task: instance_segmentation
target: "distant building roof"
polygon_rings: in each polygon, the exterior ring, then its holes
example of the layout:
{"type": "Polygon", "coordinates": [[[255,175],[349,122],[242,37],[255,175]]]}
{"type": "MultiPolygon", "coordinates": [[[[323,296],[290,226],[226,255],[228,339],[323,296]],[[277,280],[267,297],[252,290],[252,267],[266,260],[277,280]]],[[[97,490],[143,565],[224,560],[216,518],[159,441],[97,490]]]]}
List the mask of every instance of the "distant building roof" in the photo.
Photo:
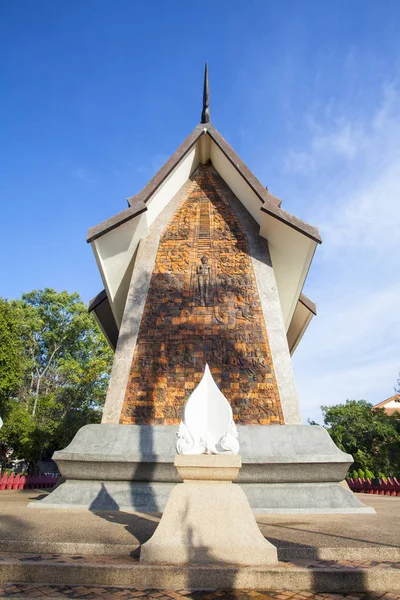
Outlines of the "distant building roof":
{"type": "Polygon", "coordinates": [[[398,393],[387,399],[377,404],[372,407],[373,410],[377,408],[384,408],[386,413],[390,415],[400,411],[400,393],[398,393]]]}

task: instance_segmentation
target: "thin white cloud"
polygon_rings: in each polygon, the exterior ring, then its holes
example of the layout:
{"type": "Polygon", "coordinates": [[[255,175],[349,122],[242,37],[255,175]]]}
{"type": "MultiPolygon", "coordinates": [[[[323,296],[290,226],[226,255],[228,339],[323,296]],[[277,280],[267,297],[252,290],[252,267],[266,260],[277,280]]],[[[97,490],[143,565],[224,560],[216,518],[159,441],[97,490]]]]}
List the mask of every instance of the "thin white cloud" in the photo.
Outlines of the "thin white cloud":
{"type": "Polygon", "coordinates": [[[307,150],[290,150],[285,160],[285,169],[290,174],[296,173],[309,174],[314,174],[319,168],[323,168],[329,165],[333,159],[340,158],[346,160],[351,160],[356,158],[362,150],[368,148],[369,142],[368,137],[362,127],[357,123],[352,123],[340,118],[337,122],[332,124],[331,129],[327,131],[321,126],[316,123],[313,118],[308,117],[309,127],[312,133],[307,150]]]}
{"type": "Polygon", "coordinates": [[[366,361],[361,364],[348,366],[344,365],[335,373],[328,370],[310,369],[305,377],[305,371],[300,365],[295,369],[295,373],[299,395],[301,399],[300,407],[304,423],[309,419],[322,423],[320,407],[343,403],[348,399],[364,399],[374,405],[394,394],[393,385],[394,387],[393,374],[397,374],[398,364],[395,358],[385,359],[381,361],[375,361],[372,369],[370,361],[366,361]]]}
{"type": "Polygon", "coordinates": [[[83,181],[86,183],[91,184],[95,183],[96,179],[93,173],[89,170],[83,167],[76,167],[78,168],[74,168],[71,172],[71,177],[74,179],[78,180],[83,181]]]}
{"type": "Polygon", "coordinates": [[[343,402],[348,398],[365,398],[375,404],[392,394],[400,366],[400,93],[395,83],[383,86],[380,105],[368,110],[360,106],[350,108],[345,116],[340,108],[329,105],[329,120],[318,121],[316,116],[307,116],[309,135],[303,146],[289,151],[285,163],[286,172],[300,183],[307,176],[307,201],[309,221],[319,223],[324,243],[317,253],[306,292],[317,303],[319,313],[295,354],[294,362],[303,417],[320,417],[318,406],[343,402]]]}
{"type": "Polygon", "coordinates": [[[388,161],[383,157],[375,161],[375,173],[367,173],[360,180],[359,186],[351,187],[341,199],[335,198],[323,220],[320,227],[323,233],[328,252],[337,251],[338,247],[362,246],[374,249],[377,254],[386,258],[389,248],[399,248],[400,234],[400,131],[398,156],[394,156],[388,161]]]}

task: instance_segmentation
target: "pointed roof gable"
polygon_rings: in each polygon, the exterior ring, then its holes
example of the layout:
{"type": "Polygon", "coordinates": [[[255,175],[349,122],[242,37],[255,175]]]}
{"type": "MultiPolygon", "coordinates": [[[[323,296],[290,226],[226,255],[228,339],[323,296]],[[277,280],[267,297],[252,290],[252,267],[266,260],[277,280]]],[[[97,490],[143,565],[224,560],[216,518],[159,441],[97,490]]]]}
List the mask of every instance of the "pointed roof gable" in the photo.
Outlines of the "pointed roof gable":
{"type": "MultiPolygon", "coordinates": [[[[139,215],[147,210],[146,204],[187,155],[199,141],[202,135],[208,135],[259,199],[262,211],[290,226],[319,243],[322,242],[318,229],[290,214],[280,208],[282,201],[274,196],[265,188],[214,126],[210,123],[199,123],[191,133],[162,167],[138,194],[128,198],[129,208],[108,219],[100,224],[89,229],[86,242],[90,243],[119,225],[139,215]]],[[[205,160],[200,162],[206,162],[210,157],[205,160]]]]}
{"type": "Polygon", "coordinates": [[[260,182],[212,124],[208,122],[197,125],[188,137],[141,191],[128,199],[129,207],[116,215],[89,230],[87,240],[92,246],[115,321],[118,328],[121,322],[137,247],[141,238],[147,235],[149,227],[191,176],[199,165],[210,162],[231,190],[260,226],[260,235],[267,239],[279,294],[286,331],[290,327],[316,247],[321,241],[318,229],[281,209],[281,200],[271,194],[260,182]]]}
{"type": "Polygon", "coordinates": [[[396,410],[400,410],[400,393],[397,393],[391,397],[374,405],[372,409],[380,408],[384,408],[389,404],[396,410]],[[395,403],[399,403],[397,408],[395,403]]]}

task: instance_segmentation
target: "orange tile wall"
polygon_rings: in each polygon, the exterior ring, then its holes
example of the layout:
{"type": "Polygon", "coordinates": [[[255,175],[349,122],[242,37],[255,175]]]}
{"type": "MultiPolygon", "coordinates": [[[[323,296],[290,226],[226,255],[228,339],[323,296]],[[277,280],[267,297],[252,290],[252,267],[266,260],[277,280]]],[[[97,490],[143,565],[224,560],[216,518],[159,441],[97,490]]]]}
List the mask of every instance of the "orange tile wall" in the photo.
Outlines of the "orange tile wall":
{"type": "Polygon", "coordinates": [[[275,424],[284,422],[261,306],[245,233],[228,203],[211,167],[206,166],[199,168],[182,202],[161,237],[135,350],[121,418],[122,424],[176,424],[180,422],[184,403],[200,380],[207,362],[210,367],[214,379],[231,404],[235,421],[244,424],[275,424]]]}

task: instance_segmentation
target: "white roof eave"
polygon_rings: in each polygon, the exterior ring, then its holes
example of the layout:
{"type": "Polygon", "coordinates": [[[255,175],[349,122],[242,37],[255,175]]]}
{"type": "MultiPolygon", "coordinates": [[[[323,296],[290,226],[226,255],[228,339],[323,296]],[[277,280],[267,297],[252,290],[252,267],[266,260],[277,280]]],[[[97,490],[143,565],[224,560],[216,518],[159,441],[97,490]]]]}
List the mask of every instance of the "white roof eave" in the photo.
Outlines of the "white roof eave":
{"type": "Polygon", "coordinates": [[[146,235],[151,224],[185,183],[200,163],[204,164],[210,160],[219,174],[260,226],[260,235],[267,240],[275,275],[286,331],[289,327],[318,242],[272,215],[260,210],[263,205],[259,197],[247,182],[240,171],[215,142],[205,129],[203,133],[181,158],[163,182],[146,200],[146,211],[109,231],[91,243],[112,311],[118,327],[121,322],[134,261],[134,256],[140,239],[146,235]]]}
{"type": "Polygon", "coordinates": [[[261,211],[261,218],[260,235],[267,240],[280,300],[286,331],[288,331],[291,322],[312,261],[317,244],[314,240],[270,215],[261,211]]]}

